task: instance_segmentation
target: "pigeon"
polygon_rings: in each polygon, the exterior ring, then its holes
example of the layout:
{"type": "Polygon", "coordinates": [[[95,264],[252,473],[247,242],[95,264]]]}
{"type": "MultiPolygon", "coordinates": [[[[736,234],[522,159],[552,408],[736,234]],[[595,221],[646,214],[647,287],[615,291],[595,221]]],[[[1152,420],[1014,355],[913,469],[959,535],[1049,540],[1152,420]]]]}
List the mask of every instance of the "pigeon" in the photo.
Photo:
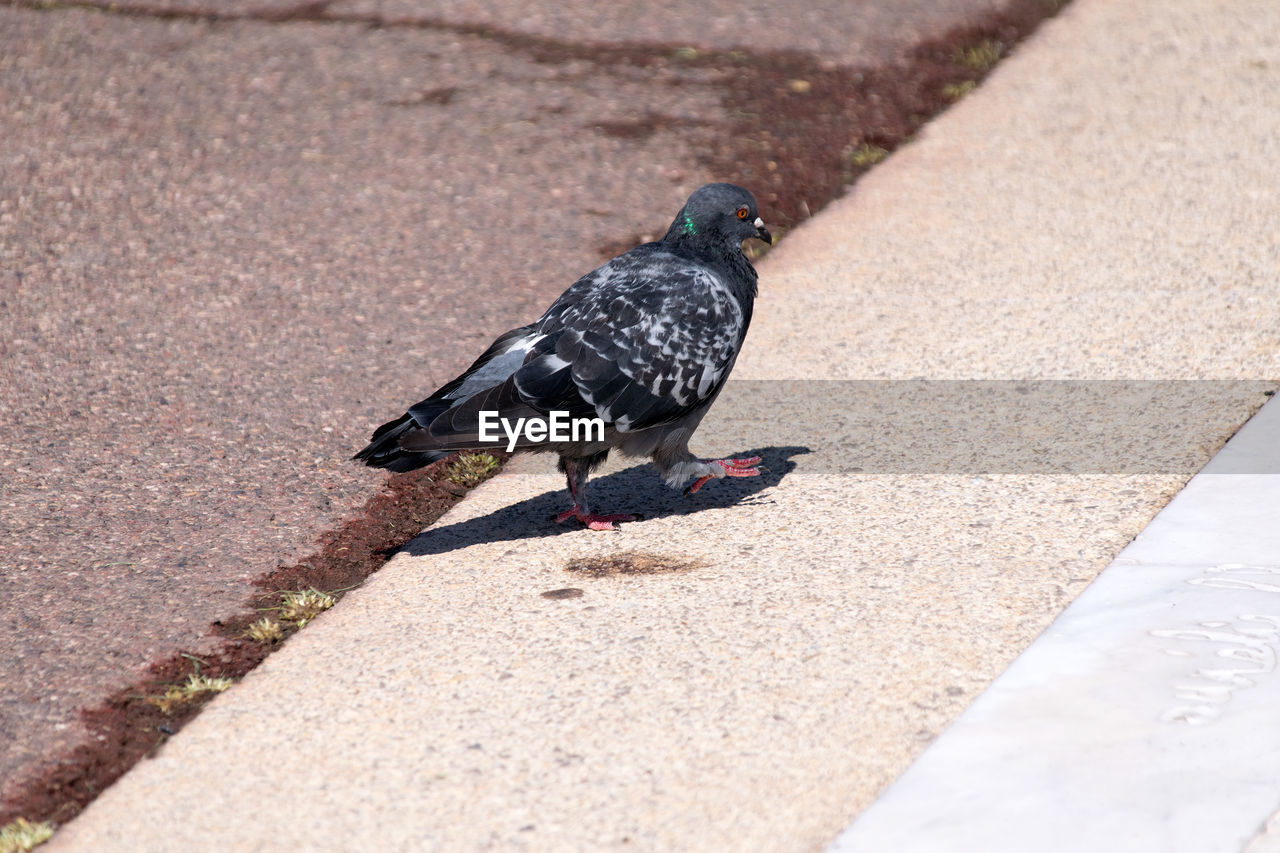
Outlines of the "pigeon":
{"type": "Polygon", "coordinates": [[[467,370],[396,419],[381,425],[353,459],[395,472],[413,471],[456,451],[488,449],[504,443],[510,451],[557,452],[573,505],[554,519],[559,524],[574,518],[591,530],[617,530],[616,523],[636,520],[634,514],[600,514],[590,511],[585,489],[589,474],[615,449],[628,456],[650,457],[668,485],[676,489],[693,477],[684,493],[692,494],[713,478],[759,476],[759,457],[699,460],[688,449],[689,439],[724,386],[746,336],[757,291],[757,274],[741,247],[749,237],[773,244],[750,191],[729,183],[710,183],[693,192],[661,239],[630,249],[577,280],[536,321],[500,335],[467,370]],[[553,430],[557,416],[575,422],[575,432],[553,430]]]}

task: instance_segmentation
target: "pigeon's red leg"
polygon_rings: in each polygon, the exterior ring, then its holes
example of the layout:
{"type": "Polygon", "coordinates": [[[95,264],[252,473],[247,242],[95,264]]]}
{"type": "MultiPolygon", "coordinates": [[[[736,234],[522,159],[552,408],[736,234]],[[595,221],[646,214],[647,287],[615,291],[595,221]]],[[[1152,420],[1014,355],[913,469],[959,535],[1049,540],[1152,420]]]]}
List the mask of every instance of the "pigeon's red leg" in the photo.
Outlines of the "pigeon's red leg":
{"type": "MultiPolygon", "coordinates": [[[[707,464],[719,465],[723,470],[723,474],[718,476],[737,477],[746,477],[759,476],[761,472],[757,466],[761,461],[761,457],[750,457],[741,459],[732,459],[710,460],[707,464]]],[[[719,478],[715,475],[706,475],[696,480],[683,492],[687,495],[695,493],[709,480],[719,478]]]]}
{"type": "Polygon", "coordinates": [[[591,530],[604,531],[617,531],[616,522],[627,522],[636,520],[636,516],[629,514],[598,514],[590,512],[587,505],[585,493],[585,486],[589,471],[589,465],[585,460],[564,459],[561,466],[565,472],[569,490],[574,503],[572,508],[561,513],[555,517],[555,523],[563,523],[571,518],[575,518],[591,530]]]}
{"type": "Polygon", "coordinates": [[[558,523],[562,523],[571,518],[575,518],[584,524],[588,529],[600,531],[615,531],[620,530],[614,522],[627,522],[636,520],[636,516],[629,514],[599,514],[587,512],[580,507],[576,505],[574,507],[559,514],[554,520],[558,523]]]}

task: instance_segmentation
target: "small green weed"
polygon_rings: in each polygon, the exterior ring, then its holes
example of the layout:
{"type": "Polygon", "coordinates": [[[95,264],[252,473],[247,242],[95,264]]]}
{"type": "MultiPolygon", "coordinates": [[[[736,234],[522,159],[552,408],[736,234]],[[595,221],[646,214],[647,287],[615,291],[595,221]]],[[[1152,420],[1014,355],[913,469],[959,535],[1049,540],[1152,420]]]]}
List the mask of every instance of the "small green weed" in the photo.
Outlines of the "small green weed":
{"type": "Polygon", "coordinates": [[[250,625],[246,631],[246,636],[250,639],[262,643],[275,643],[283,639],[284,633],[282,626],[271,617],[263,617],[250,625]]]}
{"type": "Polygon", "coordinates": [[[985,72],[995,65],[1003,55],[1004,48],[1001,43],[989,40],[984,40],[976,45],[960,50],[957,57],[962,64],[971,69],[981,72],[985,72]]]}
{"type": "Polygon", "coordinates": [[[282,592],[282,602],[279,608],[279,615],[282,620],[296,623],[300,629],[322,612],[332,607],[336,600],[332,595],[313,589],[296,591],[282,592]]]}
{"type": "Polygon", "coordinates": [[[487,453],[460,455],[450,467],[448,477],[450,481],[465,488],[470,488],[489,478],[499,467],[498,459],[487,453]]]}
{"type": "Polygon", "coordinates": [[[0,853],[25,853],[49,840],[54,835],[54,826],[48,822],[32,823],[20,817],[0,828],[0,853]]]}
{"type": "Polygon", "coordinates": [[[228,678],[215,678],[195,673],[188,676],[186,684],[170,686],[163,695],[146,697],[146,701],[160,709],[164,714],[169,714],[179,707],[191,701],[201,694],[209,692],[218,693],[226,690],[234,683],[228,678]]]}
{"type": "Polygon", "coordinates": [[[881,161],[890,153],[885,149],[865,142],[845,153],[845,159],[856,167],[868,167],[881,161]]]}

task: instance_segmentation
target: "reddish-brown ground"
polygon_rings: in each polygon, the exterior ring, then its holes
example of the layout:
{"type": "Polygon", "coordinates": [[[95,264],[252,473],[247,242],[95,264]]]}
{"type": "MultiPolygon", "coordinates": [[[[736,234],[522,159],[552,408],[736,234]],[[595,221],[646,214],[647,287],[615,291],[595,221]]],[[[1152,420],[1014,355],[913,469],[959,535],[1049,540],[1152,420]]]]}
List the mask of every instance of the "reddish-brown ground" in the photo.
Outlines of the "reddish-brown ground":
{"type": "MultiPolygon", "coordinates": [[[[970,48],[996,48],[1002,55],[1060,7],[1060,0],[1014,0],[1002,10],[917,47],[903,63],[889,67],[849,68],[799,52],[696,51],[669,44],[572,44],[537,36],[415,18],[388,19],[365,13],[336,14],[323,2],[232,16],[276,21],[363,22],[376,27],[434,27],[489,38],[540,63],[585,65],[591,74],[609,74],[634,67],[659,71],[679,66],[706,70],[716,81],[727,120],[700,122],[650,111],[638,116],[599,122],[595,127],[616,138],[641,142],[655,134],[675,132],[689,139],[708,174],[754,188],[772,225],[784,231],[836,198],[869,166],[854,162],[854,153],[863,144],[890,150],[908,140],[922,124],[956,99],[955,85],[978,80],[987,70],[970,48]]],[[[0,824],[14,817],[65,822],[141,758],[151,753],[199,710],[199,700],[167,713],[148,700],[193,672],[239,679],[278,647],[245,639],[244,628],[277,600],[280,589],[344,590],[360,583],[395,551],[454,504],[463,491],[446,480],[442,462],[421,471],[393,478],[355,515],[322,537],[320,549],[304,559],[263,574],[254,583],[259,593],[214,623],[220,640],[211,654],[174,654],[152,664],[150,676],[82,714],[92,738],[33,780],[0,809],[0,824]]],[[[158,11],[148,6],[111,3],[115,14],[221,19],[226,13],[196,10],[158,11]]],[[[448,105],[456,93],[450,86],[418,92],[413,104],[448,105]]],[[[630,247],[641,235],[619,235],[600,248],[605,255],[630,247]]]]}

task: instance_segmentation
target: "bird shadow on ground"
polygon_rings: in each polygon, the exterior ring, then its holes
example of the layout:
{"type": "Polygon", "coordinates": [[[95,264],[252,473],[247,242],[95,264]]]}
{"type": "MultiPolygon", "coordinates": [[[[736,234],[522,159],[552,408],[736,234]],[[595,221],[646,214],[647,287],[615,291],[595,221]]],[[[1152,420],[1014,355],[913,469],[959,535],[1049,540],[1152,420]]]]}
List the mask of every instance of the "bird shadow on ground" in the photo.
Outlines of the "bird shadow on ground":
{"type": "MultiPolygon", "coordinates": [[[[725,478],[709,482],[695,494],[686,496],[680,490],[667,487],[652,466],[644,464],[590,480],[587,489],[591,508],[598,513],[628,512],[637,515],[642,520],[693,514],[705,510],[755,503],[766,489],[776,485],[796,467],[792,457],[812,452],[809,448],[800,446],[758,448],[734,455],[738,457],[760,456],[761,476],[745,478],[725,478]]],[[[511,505],[485,516],[429,529],[406,545],[405,550],[415,556],[446,553],[480,543],[544,538],[582,530],[582,525],[574,521],[556,525],[552,518],[569,506],[568,491],[563,487],[511,505]]],[[[631,525],[622,522],[621,531],[624,536],[631,525]]]]}

